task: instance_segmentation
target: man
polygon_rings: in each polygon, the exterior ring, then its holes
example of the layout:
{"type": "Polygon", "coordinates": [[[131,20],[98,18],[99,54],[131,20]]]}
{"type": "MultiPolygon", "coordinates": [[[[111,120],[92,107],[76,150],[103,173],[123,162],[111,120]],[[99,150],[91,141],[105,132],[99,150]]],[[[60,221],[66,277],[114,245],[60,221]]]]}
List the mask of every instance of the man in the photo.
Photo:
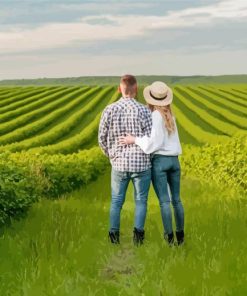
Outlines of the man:
{"type": "Polygon", "coordinates": [[[124,75],[120,81],[119,90],[123,96],[116,102],[106,107],[102,114],[99,129],[98,139],[100,147],[106,156],[109,157],[112,166],[111,179],[111,196],[112,194],[110,213],[110,224],[109,237],[112,243],[117,244],[120,242],[119,236],[120,224],[120,213],[123,206],[128,185],[131,179],[134,186],[135,208],[135,218],[133,236],[133,242],[137,245],[142,244],[144,239],[144,229],[147,207],[147,200],[151,177],[151,169],[150,156],[146,154],[135,144],[129,145],[119,145],[119,137],[131,134],[141,137],[145,135],[150,136],[152,125],[152,120],[151,113],[148,108],[136,101],[135,97],[137,93],[137,82],[135,77],[131,75],[124,75]]]}

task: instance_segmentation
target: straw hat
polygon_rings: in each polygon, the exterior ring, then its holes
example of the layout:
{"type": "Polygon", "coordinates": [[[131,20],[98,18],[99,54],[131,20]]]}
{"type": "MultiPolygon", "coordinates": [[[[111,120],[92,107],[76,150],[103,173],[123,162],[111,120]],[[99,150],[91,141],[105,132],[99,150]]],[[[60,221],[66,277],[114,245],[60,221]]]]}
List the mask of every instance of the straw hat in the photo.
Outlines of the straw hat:
{"type": "Polygon", "coordinates": [[[144,99],[145,99],[148,104],[159,106],[165,106],[171,104],[171,103],[173,99],[173,94],[172,89],[168,87],[165,83],[159,81],[155,81],[157,82],[154,82],[150,85],[146,87],[145,88],[143,92],[144,99]]]}

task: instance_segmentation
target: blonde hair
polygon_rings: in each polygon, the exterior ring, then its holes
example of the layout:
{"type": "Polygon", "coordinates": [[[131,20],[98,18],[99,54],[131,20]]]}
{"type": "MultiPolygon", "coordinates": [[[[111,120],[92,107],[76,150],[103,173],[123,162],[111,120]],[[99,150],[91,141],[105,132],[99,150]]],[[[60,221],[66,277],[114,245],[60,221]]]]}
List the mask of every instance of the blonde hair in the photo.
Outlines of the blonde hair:
{"type": "Polygon", "coordinates": [[[154,111],[156,110],[159,111],[162,116],[163,120],[164,118],[165,125],[167,129],[168,133],[168,135],[173,134],[171,133],[175,132],[175,123],[174,121],[172,112],[171,107],[170,105],[164,106],[159,106],[148,104],[149,109],[153,112],[154,111]]]}

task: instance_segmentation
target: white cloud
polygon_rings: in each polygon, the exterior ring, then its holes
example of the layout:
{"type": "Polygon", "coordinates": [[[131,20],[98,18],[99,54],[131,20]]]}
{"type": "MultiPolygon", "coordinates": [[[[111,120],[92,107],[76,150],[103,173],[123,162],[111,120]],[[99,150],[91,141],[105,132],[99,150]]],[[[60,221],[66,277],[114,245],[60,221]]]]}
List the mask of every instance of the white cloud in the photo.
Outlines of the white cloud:
{"type": "Polygon", "coordinates": [[[118,12],[122,9],[136,9],[141,8],[139,9],[147,8],[152,6],[152,5],[151,1],[150,3],[136,2],[130,1],[126,3],[122,2],[114,3],[114,1],[107,1],[100,3],[101,2],[87,3],[66,3],[57,5],[55,6],[59,8],[67,11],[70,10],[84,10],[94,12],[98,10],[107,8],[107,11],[118,11],[118,12]]]}
{"type": "Polygon", "coordinates": [[[13,53],[71,46],[79,43],[88,42],[95,42],[103,40],[114,40],[129,39],[136,36],[142,36],[153,30],[171,28],[179,28],[190,27],[198,25],[210,25],[219,20],[229,20],[238,21],[245,20],[247,16],[247,2],[244,0],[222,0],[216,4],[200,7],[184,9],[179,11],[171,11],[165,16],[120,15],[110,15],[100,16],[101,21],[105,19],[106,23],[97,23],[99,16],[89,16],[81,18],[78,22],[64,23],[55,23],[43,25],[39,27],[29,29],[20,27],[0,29],[0,53],[13,53]]]}
{"type": "Polygon", "coordinates": [[[179,11],[175,12],[171,11],[168,15],[164,17],[159,21],[152,23],[152,28],[165,28],[170,27],[174,28],[175,27],[192,26],[202,24],[210,24],[216,20],[232,20],[236,21],[241,20],[247,17],[247,2],[244,0],[222,0],[216,4],[200,7],[193,8],[189,8],[179,11]]]}

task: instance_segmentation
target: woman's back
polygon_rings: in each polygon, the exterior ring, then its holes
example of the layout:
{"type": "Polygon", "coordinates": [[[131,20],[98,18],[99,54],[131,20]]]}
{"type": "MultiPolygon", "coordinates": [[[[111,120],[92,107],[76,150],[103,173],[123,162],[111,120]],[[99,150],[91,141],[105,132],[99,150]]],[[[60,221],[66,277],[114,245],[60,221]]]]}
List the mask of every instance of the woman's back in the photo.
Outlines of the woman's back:
{"type": "Polygon", "coordinates": [[[182,150],[180,142],[177,128],[174,115],[173,117],[175,128],[173,132],[169,133],[165,123],[164,119],[161,114],[157,109],[152,112],[152,129],[150,138],[146,136],[144,137],[136,137],[135,143],[140,146],[143,151],[148,154],[155,153],[153,154],[170,155],[178,155],[182,153],[182,150]]]}

